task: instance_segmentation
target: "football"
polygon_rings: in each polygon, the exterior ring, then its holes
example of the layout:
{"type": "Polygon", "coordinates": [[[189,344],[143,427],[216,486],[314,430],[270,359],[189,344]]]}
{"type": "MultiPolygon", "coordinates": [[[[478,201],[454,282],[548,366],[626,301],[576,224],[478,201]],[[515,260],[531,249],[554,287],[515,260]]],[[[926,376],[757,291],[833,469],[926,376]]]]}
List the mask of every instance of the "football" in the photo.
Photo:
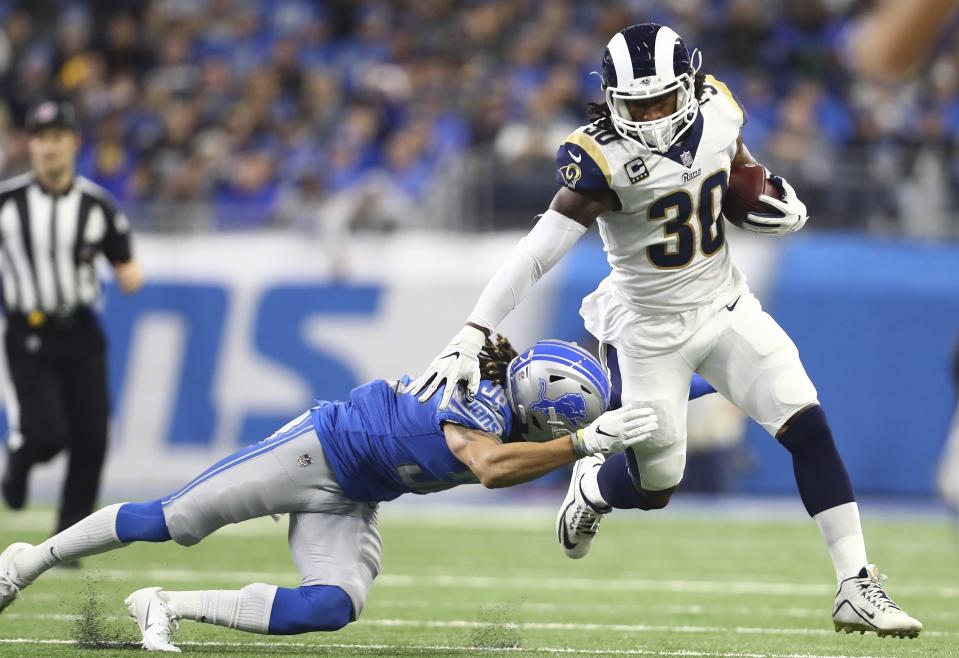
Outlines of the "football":
{"type": "Polygon", "coordinates": [[[781,198],[780,189],[769,179],[767,170],[761,165],[751,163],[731,169],[728,188],[722,204],[722,212],[727,221],[737,226],[742,226],[747,214],[754,211],[767,212],[773,212],[773,210],[758,200],[759,196],[764,194],[777,199],[781,198]]]}

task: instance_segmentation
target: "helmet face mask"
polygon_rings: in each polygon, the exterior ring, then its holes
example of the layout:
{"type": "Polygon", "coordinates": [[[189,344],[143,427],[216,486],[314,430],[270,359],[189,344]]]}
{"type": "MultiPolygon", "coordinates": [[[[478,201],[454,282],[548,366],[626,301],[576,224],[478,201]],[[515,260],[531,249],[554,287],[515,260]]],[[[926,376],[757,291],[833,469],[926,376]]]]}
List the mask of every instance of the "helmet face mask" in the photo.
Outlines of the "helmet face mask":
{"type": "Polygon", "coordinates": [[[613,127],[622,137],[629,139],[654,152],[664,152],[675,144],[696,119],[700,107],[695,92],[695,77],[701,67],[701,55],[697,48],[690,57],[680,37],[670,28],[653,24],[642,24],[629,27],[616,34],[607,46],[603,62],[603,88],[613,127]],[[676,91],[676,108],[670,115],[647,121],[635,121],[629,111],[627,102],[653,99],[676,91]]]}
{"type": "Polygon", "coordinates": [[[546,441],[573,433],[599,417],[609,407],[610,385],[605,369],[593,356],[575,344],[556,340],[546,340],[539,342],[512,360],[507,368],[507,395],[518,427],[525,440],[537,442],[546,441]]]}

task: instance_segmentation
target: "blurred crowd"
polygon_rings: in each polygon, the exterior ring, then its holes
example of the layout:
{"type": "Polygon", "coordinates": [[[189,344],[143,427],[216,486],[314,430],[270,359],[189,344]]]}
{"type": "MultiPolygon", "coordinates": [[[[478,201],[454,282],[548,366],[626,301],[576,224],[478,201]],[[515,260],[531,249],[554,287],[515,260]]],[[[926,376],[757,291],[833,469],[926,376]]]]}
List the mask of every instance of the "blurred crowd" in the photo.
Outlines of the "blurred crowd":
{"type": "Polygon", "coordinates": [[[947,42],[928,76],[903,86],[883,87],[852,81],[842,66],[848,21],[866,6],[857,0],[664,0],[660,2],[575,2],[571,0],[274,0],[35,0],[16,2],[0,2],[0,167],[7,175],[27,168],[23,117],[30,104],[53,93],[75,101],[85,129],[80,171],[106,187],[125,205],[154,208],[154,221],[177,229],[196,224],[228,229],[280,225],[385,229],[420,223],[431,196],[454,181],[452,173],[465,154],[488,153],[499,161],[499,179],[553,181],[550,159],[567,132],[585,121],[585,102],[602,98],[597,75],[605,42],[624,25],[646,20],[668,23],[703,53],[704,69],[727,82],[749,110],[745,139],[753,152],[805,182],[813,216],[827,203],[831,214],[858,225],[872,217],[894,218],[912,203],[949,205],[959,174],[959,47],[947,42]]]}

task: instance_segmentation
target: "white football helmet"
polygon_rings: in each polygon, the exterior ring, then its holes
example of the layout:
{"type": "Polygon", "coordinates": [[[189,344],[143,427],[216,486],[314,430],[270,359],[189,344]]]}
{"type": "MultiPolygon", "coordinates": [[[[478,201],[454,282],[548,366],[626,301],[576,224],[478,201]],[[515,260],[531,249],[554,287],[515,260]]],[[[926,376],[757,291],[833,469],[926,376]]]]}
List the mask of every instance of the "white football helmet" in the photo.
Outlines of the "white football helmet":
{"type": "Polygon", "coordinates": [[[628,27],[615,34],[606,47],[602,67],[603,88],[614,128],[623,137],[634,141],[655,152],[666,152],[695,121],[699,111],[699,103],[695,93],[695,77],[701,65],[701,55],[698,48],[690,55],[678,34],[670,28],[653,23],[645,23],[628,27]],[[668,116],[650,121],[634,121],[626,105],[626,101],[650,99],[677,91],[676,110],[668,116]]]}
{"type": "Polygon", "coordinates": [[[590,353],[573,343],[557,340],[542,340],[513,359],[507,367],[507,395],[518,427],[525,440],[537,442],[545,441],[575,432],[595,420],[607,409],[610,398],[610,383],[605,369],[590,353]]]}

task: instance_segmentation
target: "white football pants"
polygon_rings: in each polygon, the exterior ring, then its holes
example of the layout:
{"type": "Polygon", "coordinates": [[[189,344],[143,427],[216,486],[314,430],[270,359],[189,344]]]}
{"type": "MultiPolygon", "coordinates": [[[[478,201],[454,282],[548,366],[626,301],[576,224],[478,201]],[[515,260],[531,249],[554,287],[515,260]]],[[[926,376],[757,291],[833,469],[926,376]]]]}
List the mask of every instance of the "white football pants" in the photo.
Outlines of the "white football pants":
{"type": "Polygon", "coordinates": [[[659,428],[649,440],[633,449],[639,467],[643,490],[658,491],[677,486],[682,479],[686,458],[686,420],[690,380],[693,372],[698,372],[723,395],[773,435],[800,409],[818,403],[816,389],[805,372],[795,344],[771,316],[764,312],[758,300],[743,285],[739,290],[722,296],[706,306],[682,313],[641,316],[625,330],[620,338],[609,342],[616,348],[622,383],[623,403],[654,407],[659,417],[659,428]],[[670,333],[672,327],[680,327],[691,336],[674,351],[640,353],[634,348],[648,337],[670,333]]]}

